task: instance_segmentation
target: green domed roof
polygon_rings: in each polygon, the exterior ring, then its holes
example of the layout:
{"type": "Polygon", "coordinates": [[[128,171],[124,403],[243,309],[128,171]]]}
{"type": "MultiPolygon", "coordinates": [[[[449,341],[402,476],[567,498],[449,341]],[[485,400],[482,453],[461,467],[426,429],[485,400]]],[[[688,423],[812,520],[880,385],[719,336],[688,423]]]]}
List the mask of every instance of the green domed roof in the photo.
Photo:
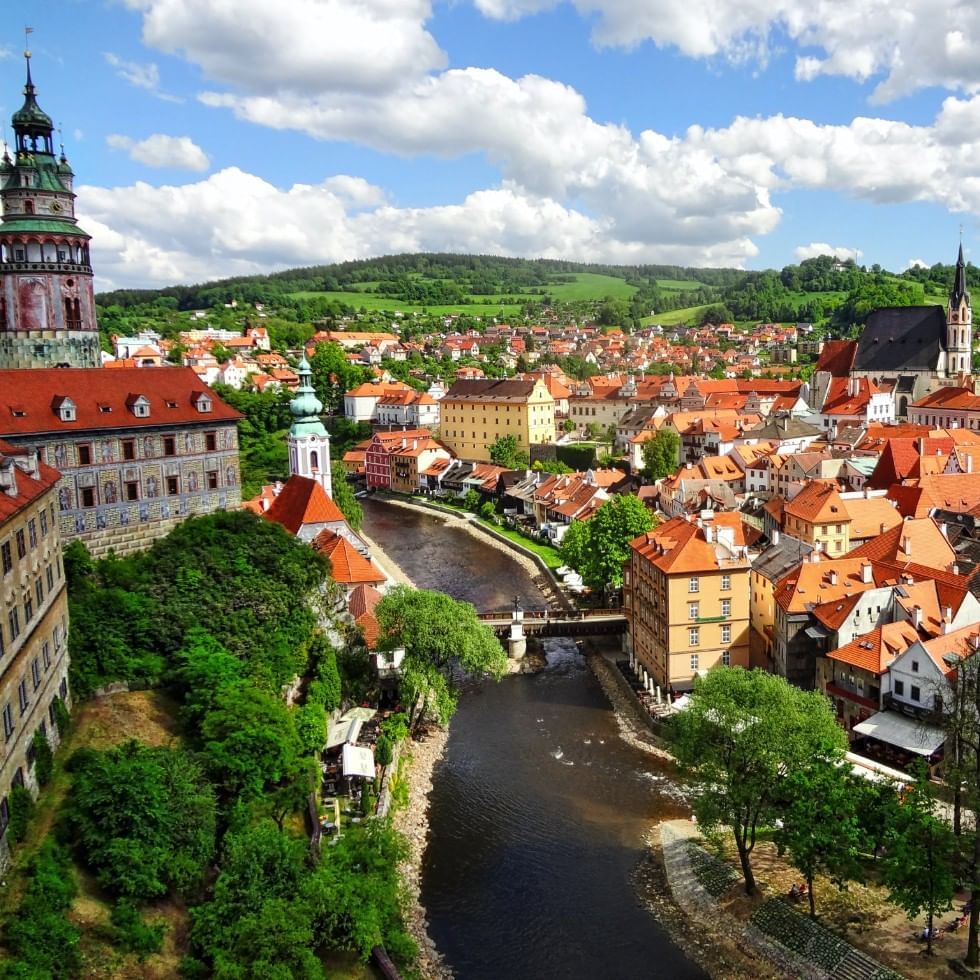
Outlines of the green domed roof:
{"type": "Polygon", "coordinates": [[[54,127],[52,119],[41,109],[36,100],[36,94],[30,71],[30,53],[25,51],[25,57],[27,61],[27,79],[24,89],[25,100],[23,106],[12,115],[12,124],[15,130],[26,129],[33,131],[45,131],[50,134],[54,127]]]}
{"type": "Polygon", "coordinates": [[[289,435],[310,435],[327,436],[326,430],[319,418],[324,406],[317,396],[311,382],[312,372],[307,359],[303,356],[298,367],[300,382],[296,395],[289,403],[290,411],[294,418],[289,435]]]}

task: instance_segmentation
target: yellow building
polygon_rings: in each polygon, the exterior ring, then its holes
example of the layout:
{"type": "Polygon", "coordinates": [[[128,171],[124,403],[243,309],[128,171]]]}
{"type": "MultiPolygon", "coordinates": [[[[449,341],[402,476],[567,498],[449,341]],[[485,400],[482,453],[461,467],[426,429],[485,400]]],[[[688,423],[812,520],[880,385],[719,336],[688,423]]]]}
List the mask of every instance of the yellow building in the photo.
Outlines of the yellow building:
{"type": "Polygon", "coordinates": [[[693,521],[679,516],[630,542],[631,554],[624,569],[624,603],[630,626],[630,639],[638,670],[645,673],[655,685],[667,690],[684,691],[691,689],[694,678],[719,664],[749,667],[749,563],[740,514],[716,513],[709,519],[693,521]]]}
{"type": "Polygon", "coordinates": [[[58,472],[40,461],[36,452],[18,449],[0,440],[0,717],[3,725],[2,760],[0,764],[0,868],[11,859],[6,833],[10,816],[9,793],[18,784],[36,792],[34,736],[39,731],[54,747],[58,741],[56,698],[68,703],[67,604],[57,512],[58,472]]]}
{"type": "Polygon", "coordinates": [[[850,551],[850,538],[849,529],[851,518],[834,482],[814,481],[806,484],[793,500],[783,504],[783,530],[787,533],[833,557],[842,555],[850,551]]]}
{"type": "Polygon", "coordinates": [[[538,378],[525,380],[499,380],[481,379],[455,382],[441,401],[440,440],[460,458],[473,461],[490,461],[489,447],[502,436],[515,436],[519,451],[529,454],[531,445],[553,443],[555,438],[555,401],[542,380],[538,378]]]}

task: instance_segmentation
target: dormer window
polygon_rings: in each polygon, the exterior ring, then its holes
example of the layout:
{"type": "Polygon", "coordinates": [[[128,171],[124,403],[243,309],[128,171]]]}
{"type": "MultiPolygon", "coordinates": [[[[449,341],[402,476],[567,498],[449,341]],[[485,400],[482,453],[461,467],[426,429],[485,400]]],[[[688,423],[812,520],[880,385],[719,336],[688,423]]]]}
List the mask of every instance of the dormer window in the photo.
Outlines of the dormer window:
{"type": "Polygon", "coordinates": [[[14,405],[10,407],[11,414],[15,417],[20,418],[26,417],[27,413],[25,408],[20,405],[14,405]]]}
{"type": "Polygon", "coordinates": [[[166,400],[166,407],[169,409],[176,409],[178,406],[177,402],[170,400],[166,400]]]}
{"type": "Polygon", "coordinates": [[[112,412],[112,406],[106,403],[99,403],[98,408],[100,413],[107,414],[112,412]]]}
{"type": "Polygon", "coordinates": [[[212,410],[212,401],[206,393],[202,392],[196,392],[192,397],[192,401],[199,413],[210,413],[212,410]]]}
{"type": "Polygon", "coordinates": [[[76,405],[69,396],[56,396],[52,404],[54,410],[62,422],[72,422],[76,421],[76,405]]]}
{"type": "Polygon", "coordinates": [[[139,394],[131,394],[127,400],[127,405],[137,418],[146,418],[150,416],[150,403],[146,396],[139,394]]]}

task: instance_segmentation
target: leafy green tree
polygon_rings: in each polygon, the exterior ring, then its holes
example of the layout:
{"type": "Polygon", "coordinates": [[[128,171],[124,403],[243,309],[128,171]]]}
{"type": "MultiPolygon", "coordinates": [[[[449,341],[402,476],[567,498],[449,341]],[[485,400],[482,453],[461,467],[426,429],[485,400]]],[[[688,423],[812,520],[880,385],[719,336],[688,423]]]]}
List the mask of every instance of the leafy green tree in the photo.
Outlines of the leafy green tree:
{"type": "Polygon", "coordinates": [[[667,730],[668,744],[678,763],[699,790],[693,807],[700,823],[709,830],[723,825],[732,829],[748,895],[754,894],[756,886],[751,861],[759,827],[774,823],[787,776],[823,761],[830,763],[844,755],[847,737],[837,724],[825,695],[796,689],[783,678],[757,670],[717,667],[697,679],[688,708],[671,717],[667,730]]]}
{"type": "Polygon", "coordinates": [[[924,763],[920,762],[915,781],[907,789],[901,804],[893,812],[893,818],[886,837],[887,851],[882,863],[890,899],[902,908],[911,919],[924,910],[927,915],[927,948],[931,956],[934,917],[949,908],[957,886],[954,871],[958,851],[956,837],[952,830],[937,812],[936,803],[924,763]]]}
{"type": "Polygon", "coordinates": [[[643,444],[642,450],[643,468],[642,472],[645,478],[652,481],[671,475],[676,471],[679,464],[681,441],[679,436],[674,430],[663,428],[657,432],[655,436],[643,444]]]}
{"type": "Polygon", "coordinates": [[[295,711],[295,721],[296,731],[304,751],[308,754],[321,752],[326,741],[327,730],[326,715],[322,705],[314,703],[309,703],[298,707],[295,711]]]}
{"type": "Polygon", "coordinates": [[[53,753],[46,734],[39,729],[34,734],[32,741],[35,754],[35,775],[39,787],[44,787],[50,780],[53,770],[53,753]]]}
{"type": "Polygon", "coordinates": [[[342,686],[336,651],[322,633],[317,633],[311,645],[311,658],[315,664],[314,675],[307,692],[307,702],[319,704],[329,713],[341,705],[342,686]]]}
{"type": "Polygon", "coordinates": [[[781,788],[781,826],[777,825],[775,839],[780,852],[787,852],[793,865],[804,875],[808,888],[810,916],[816,918],[813,882],[817,872],[825,872],[842,887],[859,873],[859,855],[866,838],[860,823],[858,780],[845,767],[818,760],[813,765],[787,772],[781,788]]]}
{"type": "Polygon", "coordinates": [[[231,686],[220,692],[215,701],[215,706],[204,718],[202,726],[203,758],[214,779],[227,793],[247,800],[257,798],[269,789],[294,774],[304,749],[296,732],[293,715],[279,697],[257,688],[231,686]]]}
{"type": "Polygon", "coordinates": [[[370,379],[371,375],[368,368],[350,364],[344,350],[336,342],[318,343],[315,352],[310,361],[313,385],[319,398],[327,410],[335,410],[341,406],[345,392],[370,379]]]}
{"type": "Polygon", "coordinates": [[[245,663],[230,653],[209,633],[202,628],[194,627],[188,632],[184,647],[175,654],[177,666],[174,676],[177,692],[183,698],[179,714],[180,719],[189,733],[198,737],[205,715],[215,707],[217,696],[230,687],[243,684],[245,680],[245,663]]]}
{"type": "Polygon", "coordinates": [[[492,631],[478,619],[473,605],[455,600],[442,593],[398,585],[388,591],[375,609],[386,649],[405,648],[405,658],[402,665],[402,687],[407,703],[413,704],[413,724],[418,722],[430,708],[442,724],[446,724],[454,712],[458,700],[457,667],[466,673],[500,677],[506,669],[506,655],[492,631]]]}
{"type": "Polygon", "coordinates": [[[463,498],[463,506],[468,510],[475,513],[479,508],[481,501],[481,497],[478,491],[473,488],[469,488],[463,498]]]}
{"type": "Polygon", "coordinates": [[[497,465],[512,469],[517,469],[528,466],[529,461],[528,454],[520,449],[518,440],[515,435],[510,434],[499,436],[488,448],[491,461],[497,465]]]}
{"type": "Polygon", "coordinates": [[[622,584],[623,565],[629,556],[629,542],[654,527],[653,515],[637,497],[630,495],[617,495],[604,502],[587,522],[573,522],[562,541],[561,549],[564,560],[581,574],[584,582],[594,590],[622,584]]]}
{"type": "Polygon", "coordinates": [[[10,812],[8,828],[8,833],[11,840],[16,843],[21,843],[24,839],[34,815],[36,807],[33,797],[29,790],[23,785],[16,785],[11,790],[9,798],[9,806],[10,812]]]}
{"type": "Polygon", "coordinates": [[[132,739],[117,748],[88,755],[77,772],[70,796],[70,823],[78,851],[97,876],[101,885],[115,894],[142,900],[164,894],[172,887],[187,895],[198,884],[214,851],[216,827],[216,804],[213,790],[203,776],[200,766],[183,750],[147,747],[132,739]]]}
{"type": "Polygon", "coordinates": [[[340,466],[334,465],[332,471],[331,479],[332,489],[332,497],[352,529],[356,531],[361,528],[363,521],[363,510],[352,489],[344,471],[340,466]]]}

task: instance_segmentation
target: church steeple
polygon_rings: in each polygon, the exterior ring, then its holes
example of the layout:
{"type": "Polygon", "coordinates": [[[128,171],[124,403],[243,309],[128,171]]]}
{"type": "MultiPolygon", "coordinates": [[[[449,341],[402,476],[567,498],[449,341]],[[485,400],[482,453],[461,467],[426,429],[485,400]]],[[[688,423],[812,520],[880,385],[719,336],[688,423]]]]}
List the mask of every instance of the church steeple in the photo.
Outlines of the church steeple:
{"type": "Polygon", "coordinates": [[[967,288],[966,268],[961,240],[959,249],[953,286],[951,290],[947,315],[947,376],[969,373],[971,369],[972,353],[972,313],[970,295],[967,288]]]}
{"type": "Polygon", "coordinates": [[[26,83],[23,90],[25,98],[24,105],[12,116],[12,123],[16,138],[16,149],[18,153],[32,154],[41,153],[54,156],[52,137],[54,126],[52,120],[38,105],[31,73],[31,51],[24,51],[26,66],[26,83]]]}
{"type": "Polygon", "coordinates": [[[332,496],[331,470],[329,436],[320,418],[324,406],[317,396],[312,384],[312,370],[304,354],[298,366],[300,384],[293,399],[288,404],[294,419],[287,438],[290,474],[308,477],[320,483],[328,496],[332,496]]]}

